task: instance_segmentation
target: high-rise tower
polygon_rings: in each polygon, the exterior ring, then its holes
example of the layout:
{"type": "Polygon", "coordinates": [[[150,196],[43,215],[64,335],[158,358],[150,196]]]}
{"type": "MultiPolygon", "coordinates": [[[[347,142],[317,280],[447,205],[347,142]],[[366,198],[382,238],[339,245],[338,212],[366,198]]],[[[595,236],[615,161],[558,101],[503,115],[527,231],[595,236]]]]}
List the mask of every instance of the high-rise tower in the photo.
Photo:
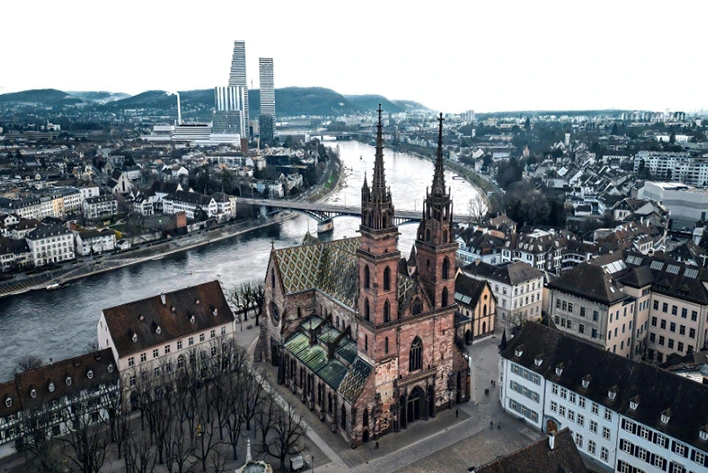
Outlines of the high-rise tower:
{"type": "Polygon", "coordinates": [[[275,103],[273,58],[259,58],[260,103],[260,108],[259,125],[261,140],[266,143],[272,143],[275,135],[275,103]]]}
{"type": "Polygon", "coordinates": [[[245,123],[247,133],[249,129],[249,117],[248,94],[246,67],[246,58],[245,41],[234,41],[234,47],[232,59],[232,63],[229,78],[229,87],[242,87],[242,101],[244,109],[245,123]]]}
{"type": "Polygon", "coordinates": [[[418,270],[421,283],[428,292],[435,308],[444,308],[454,304],[455,259],[457,247],[453,237],[453,205],[449,191],[445,186],[445,181],[443,161],[443,117],[441,112],[439,119],[439,126],[438,145],[432,187],[426,191],[426,197],[423,204],[422,219],[418,229],[416,243],[418,270]]]}
{"type": "Polygon", "coordinates": [[[395,211],[390,190],[386,185],[384,162],[382,128],[382,110],[379,104],[375,158],[371,187],[366,178],[362,187],[362,211],[360,228],[361,238],[361,246],[357,253],[358,257],[359,289],[358,311],[360,318],[367,322],[359,325],[358,344],[360,352],[365,354],[370,360],[374,360],[389,352],[389,347],[385,347],[381,341],[376,339],[377,327],[398,317],[398,263],[401,255],[397,248],[398,238],[398,229],[393,222],[395,211]]]}

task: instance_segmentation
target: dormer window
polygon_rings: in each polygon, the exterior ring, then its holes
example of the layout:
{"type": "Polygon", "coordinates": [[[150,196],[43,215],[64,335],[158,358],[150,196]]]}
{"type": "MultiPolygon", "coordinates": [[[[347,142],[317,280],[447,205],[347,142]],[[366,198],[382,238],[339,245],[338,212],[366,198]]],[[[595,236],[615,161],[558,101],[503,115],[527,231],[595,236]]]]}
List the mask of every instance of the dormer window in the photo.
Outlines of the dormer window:
{"type": "Polygon", "coordinates": [[[638,406],[639,402],[639,396],[636,396],[630,400],[629,405],[629,406],[631,410],[636,410],[638,406]]]}
{"type": "Polygon", "coordinates": [[[176,312],[176,307],[173,305],[171,305],[171,309],[170,309],[172,313],[176,312]]]}
{"type": "Polygon", "coordinates": [[[537,366],[541,366],[543,362],[543,359],[541,355],[538,355],[534,360],[534,364],[537,366]]]}
{"type": "Polygon", "coordinates": [[[662,423],[664,424],[668,424],[671,416],[671,409],[669,408],[662,412],[660,418],[662,423]]]}
{"type": "Polygon", "coordinates": [[[699,432],[699,437],[701,441],[708,441],[708,425],[705,425],[699,432]]]}
{"type": "Polygon", "coordinates": [[[37,397],[37,393],[36,388],[35,390],[34,388],[30,390],[30,394],[31,398],[35,398],[37,397]]]}
{"type": "Polygon", "coordinates": [[[139,319],[141,322],[145,320],[145,319],[144,315],[140,314],[139,317],[139,319]]]}
{"type": "Polygon", "coordinates": [[[586,376],[582,378],[582,387],[586,390],[589,386],[591,380],[591,376],[590,375],[586,375],[586,376]]]}
{"type": "Polygon", "coordinates": [[[67,376],[65,380],[66,385],[69,386],[72,384],[72,378],[69,376],[67,376]]]}
{"type": "Polygon", "coordinates": [[[218,309],[216,308],[214,308],[212,312],[213,316],[216,317],[218,316],[218,309]]]}
{"type": "Polygon", "coordinates": [[[135,333],[134,332],[131,338],[133,342],[137,342],[138,340],[137,334],[135,333]]]}
{"type": "Polygon", "coordinates": [[[7,399],[6,397],[5,404],[7,408],[9,408],[11,407],[13,402],[12,399],[13,398],[8,397],[7,399]]]}
{"type": "Polygon", "coordinates": [[[616,395],[618,390],[617,386],[614,386],[608,390],[608,397],[610,400],[614,400],[616,397],[616,395]]]}
{"type": "Polygon", "coordinates": [[[561,376],[564,369],[564,363],[561,363],[557,365],[555,369],[555,373],[557,376],[561,376]]]}
{"type": "Polygon", "coordinates": [[[48,389],[50,393],[55,391],[55,386],[53,382],[50,382],[48,386],[48,389]]]}
{"type": "Polygon", "coordinates": [[[155,329],[155,333],[159,335],[160,333],[161,335],[161,328],[158,324],[155,329]]]}
{"type": "Polygon", "coordinates": [[[107,369],[110,374],[111,373],[114,371],[114,367],[112,363],[107,366],[107,369]]]}
{"type": "Polygon", "coordinates": [[[190,323],[194,324],[195,322],[195,316],[193,315],[191,315],[189,321],[190,319],[190,323]]]}
{"type": "Polygon", "coordinates": [[[88,370],[87,374],[87,378],[90,379],[92,379],[94,375],[93,371],[92,370],[88,370]]]}
{"type": "Polygon", "coordinates": [[[200,304],[200,300],[198,297],[195,301],[195,305],[199,305],[200,304]]]}
{"type": "Polygon", "coordinates": [[[524,344],[517,346],[514,353],[516,357],[520,357],[523,355],[524,349],[524,344]]]}

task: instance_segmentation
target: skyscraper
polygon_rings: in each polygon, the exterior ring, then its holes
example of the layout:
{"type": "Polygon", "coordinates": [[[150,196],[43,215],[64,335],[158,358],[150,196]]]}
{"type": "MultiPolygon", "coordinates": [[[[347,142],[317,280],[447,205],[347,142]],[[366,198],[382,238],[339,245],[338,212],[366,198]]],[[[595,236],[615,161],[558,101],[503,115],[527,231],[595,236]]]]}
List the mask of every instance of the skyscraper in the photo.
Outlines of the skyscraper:
{"type": "Polygon", "coordinates": [[[248,124],[245,118],[245,110],[244,97],[247,92],[240,86],[230,86],[226,87],[215,87],[215,109],[213,119],[213,132],[217,134],[235,135],[238,134],[244,138],[248,136],[248,124]]]}
{"type": "Polygon", "coordinates": [[[275,104],[274,81],[273,58],[259,58],[260,103],[260,110],[259,125],[261,141],[265,143],[272,143],[275,135],[275,104]]]}
{"type": "Polygon", "coordinates": [[[246,65],[245,42],[243,41],[235,41],[234,46],[231,69],[229,79],[229,87],[243,87],[243,108],[245,120],[245,128],[247,132],[249,128],[248,88],[247,83],[246,65]]]}

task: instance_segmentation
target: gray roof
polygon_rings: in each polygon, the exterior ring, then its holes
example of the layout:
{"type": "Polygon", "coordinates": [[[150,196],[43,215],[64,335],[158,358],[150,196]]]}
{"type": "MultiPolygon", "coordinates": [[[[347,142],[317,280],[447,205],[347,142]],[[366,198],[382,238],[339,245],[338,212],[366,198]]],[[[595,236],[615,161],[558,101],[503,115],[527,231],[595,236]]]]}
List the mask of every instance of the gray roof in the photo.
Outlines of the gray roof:
{"type": "Polygon", "coordinates": [[[465,273],[485,279],[499,282],[509,285],[516,285],[524,283],[533,279],[542,278],[544,273],[523,262],[510,262],[499,265],[493,265],[476,260],[478,261],[462,268],[465,273]]]}
{"type": "Polygon", "coordinates": [[[501,356],[585,397],[618,413],[705,451],[707,446],[699,437],[700,431],[708,427],[708,386],[671,373],[653,365],[639,361],[634,361],[606,350],[599,346],[534,322],[528,322],[511,342],[501,356]],[[661,422],[661,415],[669,410],[671,414],[668,424],[661,422]],[[630,409],[629,400],[639,400],[636,409],[630,409]],[[589,376],[590,380],[588,387],[583,389],[582,380],[589,376]],[[614,400],[607,397],[610,390],[617,391],[614,400]],[[540,367],[535,364],[535,357],[543,358],[540,367]],[[556,375],[556,366],[563,365],[560,375],[556,375]],[[520,356],[516,356],[518,348],[522,348],[520,356]]]}
{"type": "Polygon", "coordinates": [[[27,234],[26,238],[32,240],[37,240],[51,237],[61,235],[65,235],[71,233],[69,229],[61,225],[55,224],[49,225],[42,225],[38,227],[34,230],[27,234]]]}

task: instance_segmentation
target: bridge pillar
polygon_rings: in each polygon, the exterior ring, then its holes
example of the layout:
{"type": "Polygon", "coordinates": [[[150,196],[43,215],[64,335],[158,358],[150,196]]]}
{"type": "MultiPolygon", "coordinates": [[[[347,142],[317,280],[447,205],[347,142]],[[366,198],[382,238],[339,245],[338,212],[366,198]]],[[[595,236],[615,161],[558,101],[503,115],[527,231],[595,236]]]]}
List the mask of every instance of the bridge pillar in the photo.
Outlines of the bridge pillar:
{"type": "Polygon", "coordinates": [[[317,228],[317,232],[320,233],[325,233],[333,230],[334,228],[333,219],[330,218],[322,222],[318,222],[317,228]]]}
{"type": "Polygon", "coordinates": [[[268,216],[268,209],[266,206],[262,205],[259,208],[259,210],[260,216],[264,218],[268,216]]]}

